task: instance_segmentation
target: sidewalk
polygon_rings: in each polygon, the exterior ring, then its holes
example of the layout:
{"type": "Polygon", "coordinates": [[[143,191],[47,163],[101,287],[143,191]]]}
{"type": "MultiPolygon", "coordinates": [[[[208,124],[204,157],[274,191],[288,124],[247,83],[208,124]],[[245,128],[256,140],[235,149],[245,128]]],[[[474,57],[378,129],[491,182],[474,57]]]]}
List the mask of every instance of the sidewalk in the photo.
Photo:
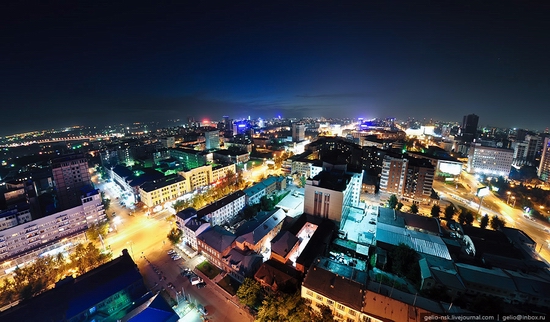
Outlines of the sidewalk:
{"type": "Polygon", "coordinates": [[[204,274],[199,270],[195,268],[193,271],[201,278],[205,281],[208,280],[214,284],[212,288],[221,296],[234,305],[246,313],[246,316],[250,318],[250,321],[254,321],[254,317],[250,313],[245,307],[240,305],[237,297],[230,294],[220,286],[217,283],[225,277],[225,273],[222,277],[222,273],[218,274],[214,279],[210,279],[204,274]]]}

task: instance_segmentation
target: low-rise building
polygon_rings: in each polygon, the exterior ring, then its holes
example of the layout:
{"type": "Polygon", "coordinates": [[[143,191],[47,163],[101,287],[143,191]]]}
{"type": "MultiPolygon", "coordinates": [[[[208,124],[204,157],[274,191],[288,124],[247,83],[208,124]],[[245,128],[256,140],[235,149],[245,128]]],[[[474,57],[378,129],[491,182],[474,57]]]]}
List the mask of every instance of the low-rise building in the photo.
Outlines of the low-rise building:
{"type": "Polygon", "coordinates": [[[249,205],[258,204],[263,196],[268,196],[276,191],[280,191],[286,188],[286,180],[282,177],[271,177],[267,178],[260,182],[244,190],[244,192],[246,195],[246,203],[249,205]]]}
{"type": "Polygon", "coordinates": [[[243,191],[239,190],[201,209],[197,211],[198,218],[203,219],[209,222],[212,226],[221,225],[228,223],[236,217],[239,211],[243,209],[245,205],[245,195],[243,191]]]}
{"type": "Polygon", "coordinates": [[[163,204],[168,201],[173,200],[181,196],[190,191],[189,182],[178,175],[174,174],[163,177],[160,179],[144,183],[139,187],[139,191],[141,200],[146,206],[151,208],[163,204]]]}
{"type": "Polygon", "coordinates": [[[197,219],[197,211],[192,208],[187,208],[177,213],[176,214],[176,224],[182,232],[182,242],[186,245],[190,247],[194,250],[198,250],[197,240],[197,236],[211,227],[209,223],[201,219],[197,219]]]}
{"type": "Polygon", "coordinates": [[[223,266],[224,270],[230,274],[235,279],[242,283],[246,277],[252,277],[261,265],[263,262],[263,257],[255,252],[248,250],[241,250],[237,248],[232,248],[222,259],[223,266]]]}
{"type": "Polygon", "coordinates": [[[319,259],[310,267],[302,284],[301,291],[301,295],[311,307],[319,313],[323,306],[328,306],[336,321],[350,321],[348,322],[362,321],[362,311],[364,304],[365,288],[366,276],[364,281],[358,281],[341,274],[332,272],[328,267],[335,264],[326,259],[319,259]]]}
{"type": "Polygon", "coordinates": [[[215,226],[210,229],[203,232],[197,236],[197,241],[198,249],[207,259],[210,263],[222,269],[224,264],[222,258],[228,254],[232,247],[236,238],[236,236],[232,233],[219,226],[215,226]]]}
{"type": "Polygon", "coordinates": [[[236,240],[236,246],[242,250],[249,249],[261,254],[263,252],[269,248],[271,240],[278,234],[282,226],[284,218],[286,217],[284,212],[282,209],[278,209],[271,212],[259,214],[253,219],[240,226],[235,233],[238,237],[236,240]]]}

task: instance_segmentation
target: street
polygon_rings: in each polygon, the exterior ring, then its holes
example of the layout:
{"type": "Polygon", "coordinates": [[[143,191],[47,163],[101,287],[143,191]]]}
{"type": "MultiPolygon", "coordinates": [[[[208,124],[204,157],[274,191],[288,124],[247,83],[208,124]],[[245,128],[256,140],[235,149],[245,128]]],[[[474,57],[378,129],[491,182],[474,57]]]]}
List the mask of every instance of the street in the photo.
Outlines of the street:
{"type": "Polygon", "coordinates": [[[185,294],[189,301],[196,305],[200,304],[208,310],[207,318],[212,321],[219,321],[236,322],[252,320],[247,313],[223,296],[223,290],[206,278],[207,287],[200,289],[190,284],[186,277],[181,276],[181,271],[187,267],[192,269],[203,260],[200,255],[190,260],[186,255],[171,244],[167,238],[168,233],[172,226],[166,218],[170,215],[168,211],[162,211],[150,217],[146,215],[146,209],[135,209],[133,212],[117,203],[116,196],[111,195],[113,189],[106,189],[99,183],[99,189],[105,192],[112,200],[108,212],[110,216],[113,212],[120,219],[116,229],[111,231],[104,240],[105,247],[109,247],[115,257],[120,255],[123,249],[127,249],[134,260],[144,278],[147,287],[154,292],[165,290],[174,301],[179,300],[180,304],[175,311],[187,313],[182,320],[189,321],[202,321],[201,315],[196,309],[186,310],[181,295],[185,294]],[[175,261],[167,254],[169,249],[175,249],[183,259],[175,261]],[[170,283],[174,284],[174,289],[169,288],[170,283]],[[160,273],[155,272],[155,267],[160,273]],[[181,293],[177,295],[176,291],[181,293]]]}

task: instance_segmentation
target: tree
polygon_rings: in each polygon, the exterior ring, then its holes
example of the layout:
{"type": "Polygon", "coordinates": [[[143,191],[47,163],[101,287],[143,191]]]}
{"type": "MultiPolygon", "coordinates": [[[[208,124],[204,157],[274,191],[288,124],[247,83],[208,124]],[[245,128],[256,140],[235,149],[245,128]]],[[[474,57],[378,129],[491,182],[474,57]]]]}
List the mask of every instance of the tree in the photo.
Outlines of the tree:
{"type": "Polygon", "coordinates": [[[466,218],[466,225],[471,226],[475,219],[473,213],[471,211],[467,211],[465,216],[466,218]]]}
{"type": "Polygon", "coordinates": [[[105,192],[102,191],[100,195],[101,195],[101,198],[104,209],[106,212],[109,209],[111,200],[105,196],[105,192]]]}
{"type": "Polygon", "coordinates": [[[93,241],[98,241],[99,239],[99,235],[104,236],[108,233],[109,226],[108,222],[105,221],[105,222],[93,224],[86,232],[87,238],[93,241]]]}
{"type": "Polygon", "coordinates": [[[259,309],[255,321],[288,321],[292,322],[313,321],[319,321],[322,317],[314,313],[310,307],[305,303],[299,292],[291,295],[278,292],[277,293],[268,295],[262,302],[262,304],[259,309]]]}
{"type": "Polygon", "coordinates": [[[454,219],[453,218],[455,214],[455,210],[453,205],[451,204],[445,208],[444,210],[444,214],[445,218],[449,221],[454,219]]]}
{"type": "Polygon", "coordinates": [[[255,307],[259,298],[261,289],[261,285],[255,280],[251,278],[245,278],[243,282],[237,291],[236,295],[241,303],[247,306],[251,307],[255,307]]]}
{"type": "Polygon", "coordinates": [[[396,195],[394,194],[392,194],[388,200],[388,207],[392,209],[395,209],[398,203],[398,199],[396,195]]]}
{"type": "Polygon", "coordinates": [[[320,313],[317,318],[316,321],[323,322],[333,322],[334,320],[333,313],[332,315],[332,310],[329,306],[325,305],[323,305],[318,309],[320,309],[320,313]]]}
{"type": "Polygon", "coordinates": [[[414,214],[417,214],[419,211],[418,206],[414,203],[413,203],[410,208],[410,212],[414,214]]]}
{"type": "Polygon", "coordinates": [[[415,283],[420,281],[420,269],[417,257],[418,257],[417,252],[406,244],[401,243],[390,251],[391,267],[392,272],[398,275],[407,277],[411,281],[415,283]]]}
{"type": "Polygon", "coordinates": [[[183,233],[180,229],[176,228],[172,228],[167,236],[168,238],[172,243],[173,244],[178,244],[180,241],[183,234],[183,233]]]}
{"type": "Polygon", "coordinates": [[[434,217],[438,218],[440,215],[441,210],[439,205],[433,205],[431,209],[431,216],[434,217]]]}
{"type": "Polygon", "coordinates": [[[495,215],[491,218],[490,223],[490,227],[495,230],[497,230],[505,227],[505,221],[497,216],[498,215],[495,215]]]}
{"type": "Polygon", "coordinates": [[[465,209],[463,209],[460,214],[459,213],[457,220],[458,218],[458,222],[462,225],[464,225],[466,222],[466,214],[467,210],[465,209]]]}
{"type": "Polygon", "coordinates": [[[398,202],[396,208],[397,210],[401,210],[403,206],[403,203],[402,202],[398,202]]]}
{"type": "Polygon", "coordinates": [[[486,228],[489,223],[489,217],[486,213],[484,216],[482,216],[480,223],[480,228],[484,229],[485,228],[486,228]]]}
{"type": "Polygon", "coordinates": [[[172,205],[173,209],[177,212],[181,211],[187,208],[189,203],[189,202],[182,200],[176,200],[172,205]]]}
{"type": "Polygon", "coordinates": [[[306,178],[303,174],[301,177],[300,175],[299,187],[302,188],[306,186],[306,178]]]}

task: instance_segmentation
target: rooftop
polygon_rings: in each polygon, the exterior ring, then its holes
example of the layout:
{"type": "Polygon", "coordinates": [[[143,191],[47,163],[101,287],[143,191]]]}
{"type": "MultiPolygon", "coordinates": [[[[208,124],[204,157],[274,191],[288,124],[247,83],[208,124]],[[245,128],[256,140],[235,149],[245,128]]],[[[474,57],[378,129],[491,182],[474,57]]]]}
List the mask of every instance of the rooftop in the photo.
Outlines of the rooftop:
{"type": "Polygon", "coordinates": [[[302,286],[322,295],[336,302],[358,311],[361,311],[363,304],[364,289],[365,285],[339,275],[321,266],[325,263],[315,261],[308,271],[302,286]]]}

